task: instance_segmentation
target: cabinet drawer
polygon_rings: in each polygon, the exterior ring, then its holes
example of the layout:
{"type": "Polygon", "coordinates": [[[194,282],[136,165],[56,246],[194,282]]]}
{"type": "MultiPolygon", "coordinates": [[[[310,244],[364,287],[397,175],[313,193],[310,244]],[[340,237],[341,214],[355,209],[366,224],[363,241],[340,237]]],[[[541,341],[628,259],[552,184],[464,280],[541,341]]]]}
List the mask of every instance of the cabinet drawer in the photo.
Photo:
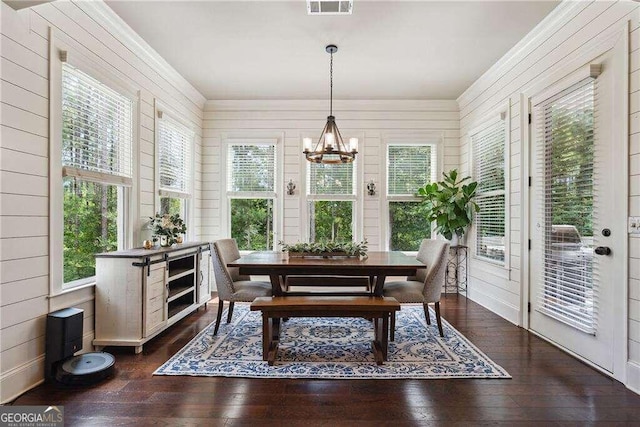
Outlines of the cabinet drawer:
{"type": "Polygon", "coordinates": [[[163,297],[161,296],[156,296],[158,297],[151,298],[147,303],[147,308],[146,312],[151,313],[162,309],[165,302],[163,297]]]}
{"type": "Polygon", "coordinates": [[[164,281],[156,281],[158,282],[149,283],[147,286],[147,300],[149,300],[156,297],[162,297],[164,293],[164,290],[165,286],[164,281]]]}
{"type": "Polygon", "coordinates": [[[150,274],[147,278],[147,283],[151,283],[155,282],[162,281],[164,282],[166,269],[164,268],[164,264],[159,264],[162,266],[153,270],[153,265],[150,274]]]}
{"type": "Polygon", "coordinates": [[[159,326],[163,323],[164,319],[163,318],[163,309],[161,309],[156,311],[149,314],[146,320],[146,334],[148,335],[154,332],[157,328],[159,326]]]}

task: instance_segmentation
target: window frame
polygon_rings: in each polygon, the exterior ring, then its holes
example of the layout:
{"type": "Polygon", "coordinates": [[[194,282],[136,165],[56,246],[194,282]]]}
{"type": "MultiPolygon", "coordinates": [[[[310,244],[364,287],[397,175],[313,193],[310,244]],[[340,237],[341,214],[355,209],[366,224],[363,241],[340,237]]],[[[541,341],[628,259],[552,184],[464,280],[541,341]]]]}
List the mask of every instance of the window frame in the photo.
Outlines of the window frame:
{"type": "Polygon", "coordinates": [[[81,174],[76,179],[116,185],[122,201],[118,214],[118,233],[119,249],[129,249],[135,240],[131,219],[137,217],[138,164],[139,134],[139,91],[130,84],[118,78],[98,64],[86,58],[79,52],[70,48],[67,44],[55,37],[56,35],[52,30],[49,52],[50,57],[49,66],[50,112],[49,129],[50,138],[49,147],[49,230],[50,234],[49,245],[49,294],[52,298],[95,285],[95,276],[64,283],[63,269],[64,263],[63,249],[64,245],[63,226],[64,217],[63,198],[62,133],[62,67],[65,62],[78,69],[106,86],[131,100],[132,104],[132,140],[131,155],[132,173],[130,186],[123,183],[108,183],[91,173],[81,174]]]}
{"type": "MultiPolygon", "coordinates": [[[[474,122],[474,124],[467,133],[465,138],[468,146],[468,156],[472,179],[477,180],[474,173],[476,164],[475,149],[473,142],[473,136],[484,130],[495,123],[500,120],[504,121],[505,134],[504,149],[504,167],[505,171],[504,178],[504,224],[505,229],[504,234],[504,261],[496,260],[477,254],[477,224],[474,219],[468,233],[469,237],[467,241],[471,254],[472,260],[480,262],[489,268],[495,268],[508,271],[510,270],[510,215],[511,171],[511,120],[510,116],[511,112],[510,105],[507,103],[493,110],[474,122]],[[473,243],[468,240],[473,239],[473,243]]],[[[491,195],[498,195],[498,192],[490,191],[491,195]]]]}
{"type": "MultiPolygon", "coordinates": [[[[363,237],[363,203],[362,199],[363,195],[362,189],[363,185],[364,159],[366,148],[364,133],[355,131],[356,132],[347,132],[343,138],[346,142],[351,138],[356,138],[360,141],[358,153],[353,163],[353,193],[342,195],[329,195],[323,194],[315,195],[309,194],[310,162],[303,157],[300,166],[300,175],[302,184],[300,202],[301,221],[300,226],[300,233],[301,241],[310,242],[310,215],[309,202],[314,201],[352,201],[352,241],[357,242],[362,241],[366,236],[363,237]]],[[[303,148],[303,138],[317,131],[316,130],[300,133],[299,140],[299,145],[301,152],[303,148]]]]}
{"type": "MultiPolygon", "coordinates": [[[[385,151],[381,156],[381,170],[383,174],[383,179],[381,183],[382,188],[379,189],[383,195],[380,199],[380,219],[382,223],[380,228],[383,240],[383,250],[390,251],[391,233],[391,228],[389,210],[389,206],[390,202],[418,202],[422,200],[414,195],[388,195],[389,169],[388,170],[389,161],[389,146],[432,146],[436,151],[431,155],[432,162],[436,162],[432,166],[431,179],[436,181],[443,171],[444,154],[443,150],[445,136],[443,132],[429,132],[427,133],[411,133],[395,135],[386,135],[383,139],[382,147],[385,151]]],[[[435,228],[432,224],[430,238],[436,238],[435,228]]],[[[401,251],[408,255],[416,255],[418,251],[401,251]]]]}
{"type": "MultiPolygon", "coordinates": [[[[221,205],[221,217],[224,221],[223,231],[225,229],[225,235],[231,236],[231,199],[273,199],[273,247],[266,250],[278,250],[278,242],[282,233],[283,222],[281,213],[284,212],[283,205],[282,189],[283,185],[282,170],[283,152],[282,143],[284,136],[280,134],[274,135],[248,135],[246,136],[234,134],[232,135],[223,135],[221,147],[221,160],[222,164],[220,170],[221,191],[223,194],[224,201],[221,205]],[[268,196],[263,192],[247,192],[232,194],[227,189],[228,184],[227,180],[228,172],[228,154],[230,145],[273,145],[275,150],[274,159],[274,187],[273,192],[268,192],[268,196]]],[[[252,252],[252,250],[240,250],[241,254],[252,252]]]]}
{"type": "Polygon", "coordinates": [[[162,198],[171,198],[181,200],[181,205],[180,214],[187,225],[187,231],[186,236],[187,240],[191,240],[195,238],[196,234],[193,226],[194,222],[194,210],[195,168],[195,159],[196,137],[197,133],[194,125],[185,118],[185,116],[168,107],[156,98],[154,109],[154,132],[155,136],[154,151],[155,157],[154,190],[154,213],[160,213],[161,201],[162,198]],[[190,146],[190,155],[188,160],[190,172],[188,179],[188,187],[185,193],[162,189],[160,183],[160,168],[159,161],[160,157],[159,153],[160,147],[160,121],[167,120],[183,126],[191,132],[190,146]]]}

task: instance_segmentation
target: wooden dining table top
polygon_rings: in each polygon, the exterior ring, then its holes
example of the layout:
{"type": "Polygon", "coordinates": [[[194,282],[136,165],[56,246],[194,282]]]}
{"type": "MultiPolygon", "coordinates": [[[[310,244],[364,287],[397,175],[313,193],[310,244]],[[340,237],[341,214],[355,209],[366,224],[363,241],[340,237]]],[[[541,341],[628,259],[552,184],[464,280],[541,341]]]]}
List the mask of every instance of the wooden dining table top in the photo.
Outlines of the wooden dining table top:
{"type": "Polygon", "coordinates": [[[230,267],[239,267],[240,273],[255,274],[342,274],[372,275],[382,274],[391,275],[412,275],[418,269],[426,268],[426,266],[415,258],[396,251],[369,251],[367,257],[331,257],[325,258],[318,256],[292,257],[283,252],[269,251],[259,251],[242,256],[238,259],[227,264],[230,267]]]}

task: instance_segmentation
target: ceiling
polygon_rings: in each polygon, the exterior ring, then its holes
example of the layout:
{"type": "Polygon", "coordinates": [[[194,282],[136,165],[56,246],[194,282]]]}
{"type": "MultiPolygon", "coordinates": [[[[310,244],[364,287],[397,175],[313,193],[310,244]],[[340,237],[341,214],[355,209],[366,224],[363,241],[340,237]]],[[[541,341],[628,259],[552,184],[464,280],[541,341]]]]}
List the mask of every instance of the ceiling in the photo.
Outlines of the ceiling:
{"type": "Polygon", "coordinates": [[[325,52],[325,44],[337,44],[339,49],[334,56],[334,99],[455,99],[546,16],[559,3],[555,1],[453,1],[445,2],[423,1],[372,1],[356,0],[350,16],[307,16],[305,1],[146,1],[106,1],[109,6],[171,65],[208,99],[325,99],[329,92],[329,54],[325,52]]]}

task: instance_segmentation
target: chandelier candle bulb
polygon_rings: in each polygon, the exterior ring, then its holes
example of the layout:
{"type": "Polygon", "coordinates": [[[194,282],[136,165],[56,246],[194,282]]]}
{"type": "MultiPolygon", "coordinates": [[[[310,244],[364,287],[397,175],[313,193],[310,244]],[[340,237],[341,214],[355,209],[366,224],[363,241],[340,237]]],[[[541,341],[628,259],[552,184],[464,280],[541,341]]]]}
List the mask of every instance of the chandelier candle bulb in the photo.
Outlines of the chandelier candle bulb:
{"type": "Polygon", "coordinates": [[[358,138],[350,138],[349,141],[349,148],[351,152],[357,153],[358,149],[358,138]]]}
{"type": "Polygon", "coordinates": [[[335,139],[333,134],[331,133],[327,133],[326,132],[325,137],[326,148],[329,149],[333,147],[335,139]]]}
{"type": "Polygon", "coordinates": [[[312,148],[312,139],[308,137],[304,137],[306,138],[303,138],[303,148],[305,153],[310,152],[312,148]]]}

